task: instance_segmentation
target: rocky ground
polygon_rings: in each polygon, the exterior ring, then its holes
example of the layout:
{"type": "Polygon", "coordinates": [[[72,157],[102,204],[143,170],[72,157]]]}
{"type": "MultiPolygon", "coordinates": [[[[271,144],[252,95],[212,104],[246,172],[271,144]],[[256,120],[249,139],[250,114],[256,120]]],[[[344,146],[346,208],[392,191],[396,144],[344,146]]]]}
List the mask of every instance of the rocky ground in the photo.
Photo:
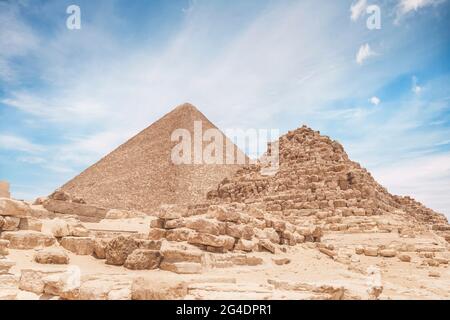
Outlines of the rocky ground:
{"type": "MultiPolygon", "coordinates": [[[[268,240],[273,246],[268,250],[263,246],[265,238],[260,235],[246,238],[259,238],[253,251],[234,249],[224,250],[225,242],[218,241],[230,233],[226,225],[239,225],[225,220],[225,232],[216,234],[215,226],[220,229],[220,222],[207,217],[209,213],[185,217],[184,229],[198,233],[187,240],[170,241],[163,237],[155,240],[154,230],[176,230],[155,227],[179,219],[172,209],[163,211],[154,216],[133,212],[110,210],[103,219],[80,221],[76,216],[51,212],[40,205],[33,206],[7,199],[1,199],[4,214],[14,206],[15,215],[3,215],[0,250],[3,257],[0,261],[0,299],[7,299],[386,299],[450,299],[449,244],[432,230],[402,235],[394,225],[395,217],[391,217],[390,228],[367,230],[358,232],[328,231],[318,239],[305,236],[294,245],[268,240]],[[210,251],[197,242],[213,242],[210,251]],[[208,239],[196,239],[199,234],[210,235],[208,239]],[[214,241],[220,242],[221,248],[214,241]]],[[[366,218],[365,222],[372,219],[375,224],[379,217],[366,218]]],[[[272,233],[264,226],[265,233],[272,233]]]]}

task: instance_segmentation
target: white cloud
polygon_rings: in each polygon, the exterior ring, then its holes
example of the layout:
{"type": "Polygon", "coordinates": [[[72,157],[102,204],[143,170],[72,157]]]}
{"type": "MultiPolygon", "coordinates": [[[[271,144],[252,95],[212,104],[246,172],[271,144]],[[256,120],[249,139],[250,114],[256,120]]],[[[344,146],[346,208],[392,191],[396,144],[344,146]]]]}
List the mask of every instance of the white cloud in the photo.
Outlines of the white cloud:
{"type": "Polygon", "coordinates": [[[351,14],[351,20],[354,21],[358,20],[358,19],[364,12],[367,6],[366,0],[358,0],[356,3],[352,3],[350,10],[351,14]]]}
{"type": "Polygon", "coordinates": [[[370,57],[375,55],[376,54],[370,47],[368,43],[361,45],[361,46],[358,51],[356,57],[356,62],[361,65],[366,60],[370,57]]]}
{"type": "Polygon", "coordinates": [[[6,134],[0,134],[0,149],[19,151],[27,153],[34,153],[39,152],[44,150],[43,146],[38,145],[33,143],[22,137],[14,135],[6,134]]]}
{"type": "Polygon", "coordinates": [[[429,6],[435,6],[442,3],[446,1],[447,0],[399,0],[398,6],[399,14],[406,14],[412,11],[417,11],[422,8],[429,6]]]}
{"type": "Polygon", "coordinates": [[[380,183],[388,188],[390,192],[401,195],[411,195],[419,201],[439,212],[446,214],[450,219],[450,197],[448,196],[450,193],[450,154],[444,154],[442,155],[430,155],[408,160],[399,161],[390,165],[378,168],[372,170],[374,176],[380,183]]]}
{"type": "Polygon", "coordinates": [[[374,96],[373,97],[369,99],[369,102],[376,106],[380,104],[381,101],[378,97],[374,96]]]}
{"type": "Polygon", "coordinates": [[[420,9],[431,6],[436,6],[448,0],[399,0],[397,5],[396,8],[396,17],[394,21],[394,23],[398,24],[402,18],[412,12],[416,12],[420,9]]]}
{"type": "Polygon", "coordinates": [[[419,85],[418,84],[418,80],[416,76],[413,76],[412,79],[412,89],[411,87],[412,92],[413,92],[417,95],[421,93],[423,88],[419,85]]]}
{"type": "Polygon", "coordinates": [[[24,23],[17,17],[16,6],[6,2],[0,2],[0,28],[1,32],[0,41],[0,80],[7,81],[16,81],[16,75],[15,68],[11,62],[12,58],[25,55],[35,48],[37,47],[38,40],[31,28],[24,23]]]}

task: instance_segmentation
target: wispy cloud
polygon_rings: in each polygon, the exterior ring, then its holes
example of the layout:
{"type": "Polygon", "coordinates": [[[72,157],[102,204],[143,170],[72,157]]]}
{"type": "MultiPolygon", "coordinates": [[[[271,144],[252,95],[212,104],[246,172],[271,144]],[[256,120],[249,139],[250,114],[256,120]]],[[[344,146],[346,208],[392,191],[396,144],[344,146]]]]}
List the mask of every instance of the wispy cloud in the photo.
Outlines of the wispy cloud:
{"type": "Polygon", "coordinates": [[[359,65],[363,64],[364,61],[373,56],[376,54],[370,47],[370,45],[366,43],[366,44],[361,45],[361,46],[358,51],[356,57],[356,61],[359,65]]]}
{"type": "Polygon", "coordinates": [[[400,20],[405,16],[412,12],[416,12],[421,9],[427,7],[433,6],[437,6],[443,3],[448,0],[399,0],[396,9],[396,18],[395,23],[399,23],[400,20]]]}
{"type": "Polygon", "coordinates": [[[380,104],[381,100],[378,97],[374,96],[370,98],[369,101],[371,103],[376,106],[380,104]]]}
{"type": "Polygon", "coordinates": [[[350,9],[351,15],[350,17],[352,21],[356,21],[365,11],[367,6],[367,1],[365,0],[359,0],[357,1],[351,5],[350,9]]]}
{"type": "Polygon", "coordinates": [[[0,134],[0,149],[18,151],[28,153],[36,153],[44,150],[44,147],[40,145],[32,143],[25,138],[19,136],[7,134],[0,134]]]}

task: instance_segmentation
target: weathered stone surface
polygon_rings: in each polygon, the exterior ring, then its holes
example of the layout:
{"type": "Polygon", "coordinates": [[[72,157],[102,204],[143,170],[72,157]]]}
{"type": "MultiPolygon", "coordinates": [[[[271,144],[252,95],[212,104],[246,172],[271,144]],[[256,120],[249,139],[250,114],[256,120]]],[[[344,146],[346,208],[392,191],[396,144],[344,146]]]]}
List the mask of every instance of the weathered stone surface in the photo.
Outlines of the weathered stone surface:
{"type": "Polygon", "coordinates": [[[163,261],[166,262],[191,262],[203,264],[204,262],[204,254],[202,251],[198,250],[185,250],[173,248],[162,249],[163,261]]]}
{"type": "Polygon", "coordinates": [[[50,270],[39,268],[41,269],[22,269],[20,278],[19,283],[19,289],[36,293],[37,294],[42,294],[44,291],[45,283],[45,279],[47,276],[56,274],[64,272],[64,270],[50,270]]]}
{"type": "Polygon", "coordinates": [[[79,203],[57,200],[49,199],[42,205],[49,211],[70,215],[75,215],[88,217],[95,218],[105,218],[107,211],[107,209],[79,203]]]}
{"type": "Polygon", "coordinates": [[[31,249],[41,247],[46,247],[51,246],[56,243],[56,239],[50,235],[35,231],[25,230],[21,230],[19,231],[3,232],[0,237],[3,239],[9,240],[10,244],[9,243],[9,248],[14,249],[31,249]]]}
{"type": "Polygon", "coordinates": [[[259,247],[264,250],[266,250],[274,254],[276,252],[276,248],[274,244],[270,240],[264,239],[260,239],[259,242],[259,247]]]}
{"type": "Polygon", "coordinates": [[[139,249],[158,250],[160,250],[162,245],[162,241],[160,240],[153,240],[139,239],[135,239],[139,249]]]}
{"type": "Polygon", "coordinates": [[[218,236],[212,235],[210,234],[197,232],[197,233],[189,237],[188,242],[188,243],[195,244],[204,245],[214,247],[222,247],[228,250],[231,250],[234,246],[234,242],[235,242],[234,238],[227,236],[222,236],[224,235],[218,236]]]}
{"type": "Polygon", "coordinates": [[[277,265],[285,265],[290,263],[292,261],[288,258],[273,258],[272,261],[277,265]]]}
{"type": "Polygon", "coordinates": [[[183,299],[188,293],[188,285],[184,282],[170,282],[162,280],[156,280],[153,278],[149,278],[139,277],[134,280],[132,284],[131,290],[132,300],[174,300],[183,299]]]}
{"type": "Polygon", "coordinates": [[[319,251],[324,254],[333,259],[337,256],[337,253],[333,251],[323,247],[322,247],[318,249],[320,250],[319,251]]]}
{"type": "Polygon", "coordinates": [[[128,256],[124,264],[126,268],[134,270],[145,270],[156,269],[159,267],[161,260],[161,256],[160,252],[156,250],[140,249],[136,249],[128,256]]]}
{"type": "Polygon", "coordinates": [[[383,257],[395,257],[397,254],[396,250],[392,249],[381,249],[383,250],[379,250],[379,255],[383,257]]]}
{"type": "Polygon", "coordinates": [[[12,267],[16,264],[15,262],[8,259],[6,259],[0,258],[0,275],[7,274],[12,267]]]}
{"type": "Polygon", "coordinates": [[[411,260],[411,256],[407,254],[403,253],[400,253],[398,256],[399,260],[403,262],[410,262],[411,260]]]}
{"type": "Polygon", "coordinates": [[[202,273],[203,269],[202,264],[193,262],[168,262],[164,260],[160,265],[160,269],[163,270],[173,272],[179,274],[198,274],[202,273]]]}
{"type": "Polygon", "coordinates": [[[25,203],[24,202],[11,199],[7,198],[0,198],[0,215],[4,216],[25,217],[28,215],[29,211],[29,206],[25,203]]]}
{"type": "Polygon", "coordinates": [[[128,280],[116,279],[113,275],[112,277],[95,279],[89,279],[82,282],[79,291],[79,300],[110,300],[115,299],[126,300],[131,298],[131,284],[128,280]]]}
{"type": "Polygon", "coordinates": [[[246,240],[250,240],[252,239],[254,235],[254,231],[252,227],[248,225],[237,224],[231,223],[227,223],[226,228],[226,234],[232,237],[237,238],[242,238],[246,240]]]}
{"type": "Polygon", "coordinates": [[[182,218],[186,213],[186,208],[178,205],[161,205],[157,214],[160,219],[169,220],[182,218]]]}
{"type": "Polygon", "coordinates": [[[8,248],[10,243],[9,240],[4,239],[0,239],[0,257],[3,256],[8,255],[9,253],[8,248]]]}
{"type": "Polygon", "coordinates": [[[168,241],[175,241],[179,242],[186,241],[190,238],[189,237],[196,233],[194,230],[186,228],[181,228],[177,229],[167,230],[165,236],[168,241]]]}
{"type": "Polygon", "coordinates": [[[44,248],[46,249],[42,249],[35,253],[34,258],[34,259],[37,263],[46,264],[68,264],[70,259],[69,258],[68,254],[61,248],[44,248]]]}
{"type": "Polygon", "coordinates": [[[249,252],[256,250],[258,247],[258,241],[254,240],[250,240],[240,239],[236,242],[235,248],[233,249],[238,250],[249,252]]]}
{"type": "Polygon", "coordinates": [[[166,237],[166,231],[165,229],[151,228],[150,227],[148,238],[150,240],[160,240],[166,237]]]}
{"type": "Polygon", "coordinates": [[[31,217],[27,217],[25,218],[21,218],[20,221],[18,228],[21,230],[32,230],[40,232],[42,231],[42,223],[39,219],[31,217]]]}
{"type": "Polygon", "coordinates": [[[128,257],[134,250],[138,249],[138,244],[133,238],[129,237],[119,236],[119,237],[112,239],[107,245],[105,249],[106,259],[106,264],[117,265],[123,265],[128,257]]]}
{"type": "Polygon", "coordinates": [[[2,219],[2,228],[0,228],[4,231],[14,231],[18,230],[20,222],[20,218],[15,216],[4,216],[2,219]]]}
{"type": "Polygon", "coordinates": [[[186,226],[186,220],[183,218],[178,218],[180,219],[167,220],[163,223],[163,227],[166,229],[169,229],[182,228],[186,226]]]}
{"type": "Polygon", "coordinates": [[[378,248],[374,247],[368,247],[364,248],[364,255],[368,256],[377,257],[378,255],[378,248]]]}
{"type": "Polygon", "coordinates": [[[145,215],[146,214],[139,212],[135,211],[121,210],[115,209],[111,209],[106,212],[105,219],[128,219],[140,217],[144,217],[145,215]]]}
{"type": "Polygon", "coordinates": [[[190,219],[186,221],[186,227],[202,233],[212,234],[213,235],[217,235],[217,237],[220,233],[219,223],[215,220],[202,218],[193,218],[195,219],[190,219]]]}
{"type": "Polygon", "coordinates": [[[108,238],[97,238],[94,240],[93,255],[94,257],[98,259],[106,259],[106,252],[105,254],[106,247],[109,242],[112,239],[108,238]]]}
{"type": "Polygon", "coordinates": [[[78,255],[92,255],[94,250],[94,242],[93,238],[89,237],[76,237],[68,236],[70,237],[66,237],[62,238],[61,243],[60,241],[61,246],[70,251],[78,255]]]}
{"type": "Polygon", "coordinates": [[[56,219],[48,220],[44,221],[43,225],[42,226],[42,232],[48,233],[53,235],[55,237],[60,238],[68,236],[70,236],[69,224],[65,220],[58,218],[54,218],[56,219]]]}

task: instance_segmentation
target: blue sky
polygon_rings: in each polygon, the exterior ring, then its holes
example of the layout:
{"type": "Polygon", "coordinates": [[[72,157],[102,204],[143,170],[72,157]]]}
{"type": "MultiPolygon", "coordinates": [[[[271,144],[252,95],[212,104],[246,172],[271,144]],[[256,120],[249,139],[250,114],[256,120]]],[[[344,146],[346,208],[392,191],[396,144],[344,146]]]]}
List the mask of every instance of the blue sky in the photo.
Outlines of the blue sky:
{"type": "Polygon", "coordinates": [[[279,128],[282,133],[305,124],[343,143],[351,158],[369,169],[377,180],[394,193],[413,196],[434,209],[450,216],[450,1],[436,0],[271,1],[267,0],[225,1],[220,0],[146,1],[38,1],[23,0],[19,1],[0,1],[0,180],[11,181],[13,196],[28,199],[47,194],[182,102],[191,102],[221,128],[279,128]],[[73,3],[81,8],[81,30],[66,29],[66,8],[73,3]],[[368,5],[378,5],[381,11],[381,30],[371,30],[366,27],[368,5]]]}

